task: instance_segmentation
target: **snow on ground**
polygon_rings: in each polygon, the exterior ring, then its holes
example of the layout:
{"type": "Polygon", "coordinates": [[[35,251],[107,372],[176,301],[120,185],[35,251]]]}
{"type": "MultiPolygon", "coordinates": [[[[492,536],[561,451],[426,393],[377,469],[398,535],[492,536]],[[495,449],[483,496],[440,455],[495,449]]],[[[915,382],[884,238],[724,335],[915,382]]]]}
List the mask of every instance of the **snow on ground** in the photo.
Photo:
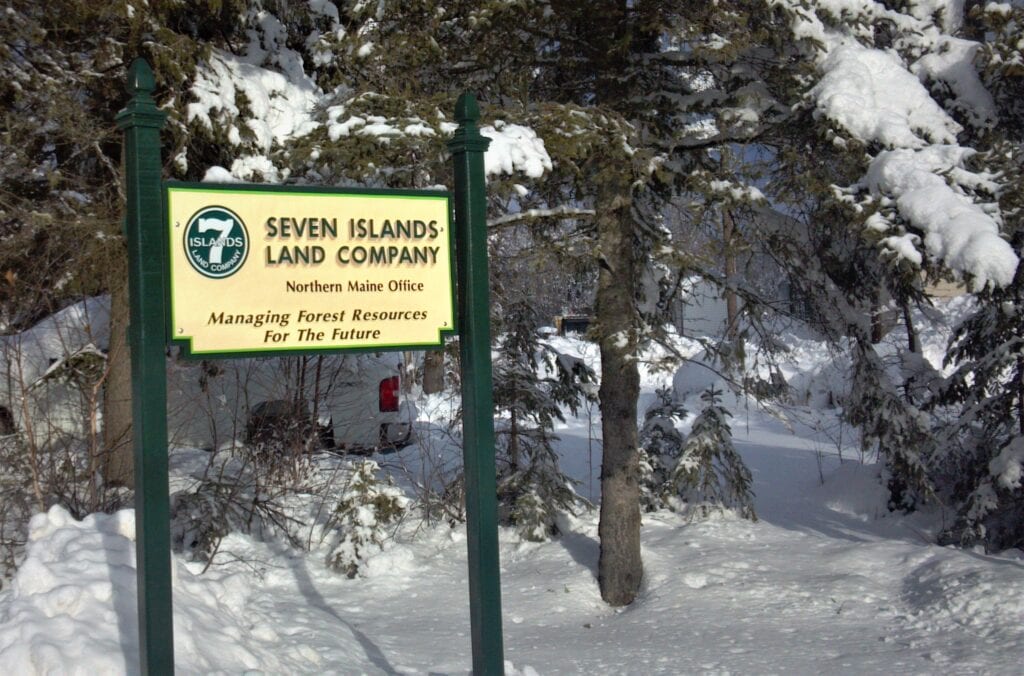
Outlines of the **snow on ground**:
{"type": "MultiPolygon", "coordinates": [[[[825,411],[781,421],[734,400],[734,441],[753,472],[758,523],[723,515],[693,524],[670,512],[645,515],[642,536],[645,576],[639,599],[627,608],[613,609],[601,602],[595,578],[598,553],[596,512],[565,518],[561,538],[544,544],[519,542],[510,530],[500,533],[504,641],[509,674],[542,674],[833,673],[1018,674],[1024,647],[1024,552],[1013,551],[997,556],[930,545],[942,512],[900,516],[887,513],[876,466],[862,461],[825,411]]],[[[229,535],[211,569],[174,559],[176,665],[179,673],[465,674],[471,668],[465,530],[408,519],[386,548],[370,560],[364,578],[351,580],[329,571],[321,557],[304,555],[241,535],[229,535]]],[[[0,670],[4,673],[120,674],[138,671],[132,511],[92,516],[78,523],[56,507],[33,521],[27,561],[0,594],[0,670]]],[[[600,423],[596,408],[560,425],[560,450],[584,495],[596,496],[600,423]]],[[[444,469],[442,421],[451,415],[451,402],[438,397],[421,407],[421,426],[428,441],[380,459],[384,466],[410,468],[424,478],[444,469]]],[[[645,398],[666,377],[644,372],[645,398]]],[[[582,353],[594,347],[575,343],[582,353]]]]}

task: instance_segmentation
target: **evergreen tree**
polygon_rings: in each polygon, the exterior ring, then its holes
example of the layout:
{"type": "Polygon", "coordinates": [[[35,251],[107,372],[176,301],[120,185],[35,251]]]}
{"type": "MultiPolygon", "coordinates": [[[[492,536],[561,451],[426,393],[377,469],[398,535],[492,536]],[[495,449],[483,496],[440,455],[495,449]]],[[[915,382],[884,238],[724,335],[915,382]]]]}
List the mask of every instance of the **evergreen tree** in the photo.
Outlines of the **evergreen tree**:
{"type": "Polygon", "coordinates": [[[503,307],[501,352],[494,366],[494,400],[496,408],[508,416],[496,430],[500,452],[498,459],[498,493],[500,518],[504,523],[514,526],[524,539],[539,541],[557,533],[556,518],[559,511],[572,512],[584,502],[573,490],[573,481],[561,471],[553,444],[558,438],[552,433],[555,421],[564,421],[561,407],[566,406],[574,413],[586,395],[583,387],[595,377],[582,361],[560,353],[537,340],[537,315],[528,301],[519,301],[503,307]]]}
{"type": "Polygon", "coordinates": [[[668,506],[665,501],[665,497],[671,474],[683,449],[684,440],[676,425],[685,417],[686,411],[682,405],[674,401],[673,393],[669,387],[656,390],[656,401],[645,411],[645,420],[640,432],[641,453],[640,458],[641,505],[644,511],[650,512],[668,506]]]}
{"type": "Polygon", "coordinates": [[[113,300],[110,353],[99,379],[88,387],[104,388],[104,438],[94,441],[86,472],[89,480],[101,473],[108,486],[132,484],[132,458],[128,444],[131,415],[127,349],[123,342],[127,317],[126,269],[122,236],[123,185],[120,156],[121,138],[112,121],[125,101],[124,85],[127,65],[136,55],[146,57],[154,65],[158,80],[157,96],[171,114],[164,140],[166,158],[188,144],[184,110],[192,74],[213,41],[229,39],[241,30],[241,3],[214,1],[185,4],[161,1],[110,5],[68,0],[47,3],[13,1],[0,18],[0,98],[3,102],[0,142],[0,268],[5,280],[0,296],[0,320],[5,331],[18,331],[86,296],[111,292],[113,300]]]}
{"type": "MultiPolygon", "coordinates": [[[[552,3],[545,30],[526,29],[542,36],[540,52],[558,60],[549,67],[542,59],[533,95],[555,101],[571,116],[570,148],[553,144],[562,134],[543,134],[552,140],[557,169],[575,171],[567,177],[579,200],[594,211],[590,233],[598,272],[595,334],[601,349],[602,378],[600,393],[603,444],[599,579],[603,598],[615,606],[631,603],[643,576],[639,545],[640,461],[636,423],[639,380],[637,361],[641,346],[659,335],[666,313],[664,271],[677,269],[684,254],[674,247],[661,216],[670,199],[692,189],[687,178],[710,162],[721,146],[756,138],[765,123],[780,112],[765,81],[775,78],[778,27],[771,9],[759,3],[735,3],[727,13],[719,7],[663,2],[633,3],[610,1],[587,5],[565,2],[552,3]]],[[[544,195],[550,204],[564,184],[552,181],[544,195]]],[[[537,125],[540,130],[551,129],[551,122],[537,125]]]]}
{"type": "Polygon", "coordinates": [[[401,490],[393,485],[392,480],[382,481],[375,476],[379,468],[373,460],[365,460],[354,463],[348,468],[349,476],[343,491],[327,521],[326,529],[332,534],[328,546],[327,564],[334,570],[345,573],[348,578],[356,577],[365,561],[372,552],[383,547],[389,529],[401,521],[409,502],[401,490]]]}
{"type": "MultiPolygon", "coordinates": [[[[852,386],[843,413],[860,429],[865,447],[877,449],[886,467],[892,508],[907,509],[947,492],[949,471],[963,461],[983,474],[984,459],[963,454],[949,438],[956,435],[934,397],[938,376],[923,359],[912,309],[929,304],[926,282],[959,277],[982,299],[991,293],[1000,296],[1013,285],[1020,252],[998,236],[1012,220],[1013,209],[1003,196],[998,206],[990,201],[1002,190],[992,170],[999,164],[994,153],[975,153],[992,145],[995,119],[1003,113],[990,96],[1011,81],[1013,68],[979,78],[980,56],[1002,48],[980,44],[998,34],[965,21],[960,7],[950,4],[935,12],[921,5],[891,6],[875,3],[852,3],[837,17],[825,3],[781,2],[812,66],[797,123],[784,130],[768,195],[786,207],[787,216],[759,224],[769,246],[813,308],[815,323],[839,346],[850,351],[853,363],[852,386]],[[885,81],[889,91],[898,92],[888,117],[880,117],[872,107],[853,105],[862,92],[849,86],[852,73],[873,63],[863,89],[885,81]],[[878,347],[885,315],[893,317],[905,338],[897,346],[898,369],[889,368],[878,347]],[[787,224],[791,220],[805,223],[806,233],[798,233],[787,224]]],[[[990,15],[978,6],[967,18],[990,15]]]]}
{"type": "Polygon", "coordinates": [[[668,502],[677,508],[703,517],[717,509],[734,509],[744,518],[756,520],[753,504],[752,476],[733,446],[729,419],[732,415],[721,404],[721,392],[712,387],[700,397],[707,404],[697,417],[667,481],[671,491],[668,502]]]}
{"type": "MultiPolygon", "coordinates": [[[[940,445],[930,466],[936,484],[947,502],[958,507],[957,521],[940,536],[940,541],[970,546],[980,543],[989,549],[998,550],[1024,545],[1024,488],[1020,482],[1024,465],[1024,357],[1024,266],[1019,266],[1010,285],[984,288],[977,296],[977,310],[954,331],[946,361],[957,366],[938,399],[941,407],[951,406],[957,415],[954,423],[945,427],[940,445]]],[[[985,159],[1001,177],[1004,187],[998,193],[1000,211],[1004,216],[1003,228],[1017,256],[1024,254],[1024,46],[1020,41],[1020,28],[1024,23],[1024,8],[977,4],[969,14],[968,30],[990,37],[979,55],[983,81],[992,95],[994,113],[1000,124],[984,128],[976,135],[990,146],[985,159]]]]}

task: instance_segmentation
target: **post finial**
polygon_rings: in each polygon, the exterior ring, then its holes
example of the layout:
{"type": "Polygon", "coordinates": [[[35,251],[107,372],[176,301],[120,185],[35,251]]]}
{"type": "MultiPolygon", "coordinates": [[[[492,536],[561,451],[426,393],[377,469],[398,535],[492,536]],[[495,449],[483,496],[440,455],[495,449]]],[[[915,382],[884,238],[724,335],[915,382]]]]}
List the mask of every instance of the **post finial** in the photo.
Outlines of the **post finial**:
{"type": "Polygon", "coordinates": [[[474,95],[469,92],[465,92],[459,96],[456,103],[455,110],[456,121],[460,123],[475,122],[479,120],[480,116],[479,106],[474,95]]]}
{"type": "Polygon", "coordinates": [[[447,144],[452,153],[460,153],[470,151],[483,153],[487,148],[491,140],[481,134],[477,124],[480,118],[480,111],[475,96],[469,92],[464,92],[458,99],[455,106],[455,117],[459,125],[452,137],[447,144]]]}
{"type": "Polygon", "coordinates": [[[134,59],[129,68],[126,88],[128,93],[133,96],[139,94],[149,94],[154,90],[156,85],[154,76],[151,68],[144,58],[139,57],[134,59]]]}
{"type": "MultiPolygon", "coordinates": [[[[119,128],[126,130],[132,127],[149,127],[159,129],[163,126],[167,113],[158,109],[152,97],[152,93],[156,86],[154,75],[150,66],[143,58],[135,58],[129,67],[125,87],[130,98],[125,107],[117,115],[115,119],[119,128]]],[[[154,141],[159,149],[159,138],[154,141]]]]}

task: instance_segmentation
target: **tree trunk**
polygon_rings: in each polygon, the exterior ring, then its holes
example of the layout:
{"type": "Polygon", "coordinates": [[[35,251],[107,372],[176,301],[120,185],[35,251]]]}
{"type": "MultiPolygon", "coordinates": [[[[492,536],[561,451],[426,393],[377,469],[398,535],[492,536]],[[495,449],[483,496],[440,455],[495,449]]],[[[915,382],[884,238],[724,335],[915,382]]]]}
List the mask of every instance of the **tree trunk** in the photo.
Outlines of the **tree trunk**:
{"type": "Polygon", "coordinates": [[[883,340],[885,333],[882,315],[882,303],[876,298],[873,302],[871,308],[871,344],[879,344],[883,340]]]}
{"type": "Polygon", "coordinates": [[[1024,358],[1018,356],[1016,360],[1016,366],[1017,404],[1018,425],[1020,435],[1024,436],[1024,358]]]}
{"type": "Polygon", "coordinates": [[[723,233],[724,269],[726,287],[724,292],[726,304],[727,318],[726,337],[736,350],[735,342],[739,334],[739,324],[738,299],[735,290],[737,275],[737,259],[735,251],[735,222],[731,213],[727,208],[722,210],[723,233]]]}
{"type": "Polygon", "coordinates": [[[601,502],[599,527],[600,553],[598,571],[599,584],[603,600],[613,606],[627,605],[634,600],[639,589],[643,572],[640,548],[640,501],[637,441],[636,405],[639,387],[639,377],[635,363],[617,347],[605,347],[612,339],[606,339],[601,348],[603,376],[600,391],[602,418],[603,450],[601,476],[601,502]]]}
{"type": "MultiPolygon", "coordinates": [[[[911,309],[908,301],[904,300],[901,304],[907,336],[908,346],[908,352],[916,354],[920,354],[921,350],[918,334],[912,318],[911,309]]],[[[905,380],[904,385],[904,389],[907,401],[913,405],[916,376],[912,372],[905,380]]]]}
{"type": "Polygon", "coordinates": [[[510,419],[508,441],[509,472],[512,476],[518,471],[520,450],[518,417],[515,402],[513,402],[510,411],[510,419]]]}
{"type": "Polygon", "coordinates": [[[602,417],[603,451],[601,475],[599,586],[604,601],[615,606],[627,605],[635,599],[642,577],[640,529],[637,405],[639,393],[639,375],[636,360],[637,340],[635,320],[636,252],[629,202],[629,175],[620,167],[612,167],[608,173],[617,175],[604,188],[597,205],[600,268],[596,302],[596,322],[599,328],[602,375],[599,394],[602,417]]]}
{"type": "Polygon", "coordinates": [[[901,305],[907,335],[908,349],[911,353],[921,353],[920,343],[917,331],[912,318],[911,308],[909,302],[904,300],[901,305]]]}
{"type": "Polygon", "coordinates": [[[423,379],[422,387],[424,394],[433,394],[443,391],[444,387],[444,352],[440,350],[432,350],[426,352],[424,356],[423,379]]]}
{"type": "Polygon", "coordinates": [[[127,281],[114,284],[111,292],[110,331],[107,365],[108,372],[103,397],[104,446],[102,468],[103,478],[106,484],[134,487],[132,432],[132,393],[130,357],[127,336],[129,313],[127,281]]]}

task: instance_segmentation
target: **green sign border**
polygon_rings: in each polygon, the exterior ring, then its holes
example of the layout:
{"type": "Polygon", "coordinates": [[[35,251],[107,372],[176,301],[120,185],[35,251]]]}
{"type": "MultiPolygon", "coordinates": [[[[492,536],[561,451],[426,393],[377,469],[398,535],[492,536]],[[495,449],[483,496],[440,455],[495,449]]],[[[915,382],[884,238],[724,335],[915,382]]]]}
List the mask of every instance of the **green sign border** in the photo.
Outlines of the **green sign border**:
{"type": "Polygon", "coordinates": [[[167,181],[162,184],[164,195],[164,222],[167,229],[168,250],[164,260],[166,285],[164,293],[167,310],[167,343],[179,346],[183,357],[193,359],[264,357],[346,353],[365,353],[443,348],[445,337],[458,334],[458,316],[455,303],[456,279],[456,258],[453,201],[451,192],[442,190],[371,189],[241,183],[204,183],[167,181]],[[446,201],[448,216],[448,237],[450,270],[448,302],[451,311],[452,327],[438,329],[438,337],[436,342],[340,346],[279,348],[221,351],[197,351],[192,349],[193,336],[179,336],[174,334],[175,316],[172,291],[174,282],[171,260],[173,248],[178,243],[171,218],[173,197],[176,192],[205,193],[216,195],[251,193],[305,195],[312,197],[345,196],[374,197],[388,199],[442,199],[446,201]]]}

